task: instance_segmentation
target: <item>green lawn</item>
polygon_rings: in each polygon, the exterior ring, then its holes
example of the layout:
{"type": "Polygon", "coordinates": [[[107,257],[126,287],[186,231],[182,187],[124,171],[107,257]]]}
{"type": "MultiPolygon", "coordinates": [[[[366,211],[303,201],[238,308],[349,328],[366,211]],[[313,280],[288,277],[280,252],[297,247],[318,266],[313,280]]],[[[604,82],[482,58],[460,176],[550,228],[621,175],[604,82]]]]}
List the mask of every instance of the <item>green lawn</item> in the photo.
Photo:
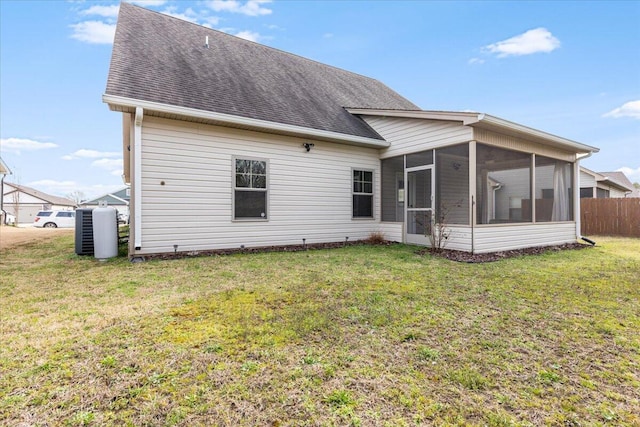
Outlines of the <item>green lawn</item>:
{"type": "Polygon", "coordinates": [[[362,246],[292,253],[239,254],[130,264],[124,257],[103,263],[73,254],[73,235],[43,243],[26,245],[0,252],[0,425],[253,425],[270,426],[331,425],[393,426],[414,425],[559,425],[640,426],[640,239],[599,238],[596,248],[550,253],[483,264],[463,264],[415,254],[415,246],[362,246]]]}

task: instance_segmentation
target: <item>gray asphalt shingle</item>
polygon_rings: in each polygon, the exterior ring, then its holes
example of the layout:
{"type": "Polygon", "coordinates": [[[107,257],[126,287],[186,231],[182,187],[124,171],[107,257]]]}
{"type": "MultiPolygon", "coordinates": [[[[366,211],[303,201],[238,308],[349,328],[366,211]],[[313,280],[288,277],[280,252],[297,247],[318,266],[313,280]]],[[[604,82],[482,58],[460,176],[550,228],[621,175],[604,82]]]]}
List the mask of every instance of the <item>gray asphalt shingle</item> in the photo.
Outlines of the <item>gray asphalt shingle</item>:
{"type": "Polygon", "coordinates": [[[364,121],[346,112],[344,107],[387,109],[420,110],[418,107],[377,80],[353,73],[165,15],[122,2],[119,15],[106,91],[107,94],[281,123],[346,134],[381,139],[364,121]],[[205,47],[205,37],[209,36],[209,48],[205,47]]]}

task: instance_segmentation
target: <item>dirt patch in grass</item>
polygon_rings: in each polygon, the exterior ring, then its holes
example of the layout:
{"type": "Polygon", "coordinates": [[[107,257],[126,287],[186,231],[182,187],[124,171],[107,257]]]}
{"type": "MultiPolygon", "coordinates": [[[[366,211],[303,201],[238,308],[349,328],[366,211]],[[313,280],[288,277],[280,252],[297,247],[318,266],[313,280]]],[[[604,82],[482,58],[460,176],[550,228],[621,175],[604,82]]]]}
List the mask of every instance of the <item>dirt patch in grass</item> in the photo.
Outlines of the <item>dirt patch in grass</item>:
{"type": "Polygon", "coordinates": [[[72,233],[74,229],[41,228],[27,227],[0,226],[0,250],[5,250],[20,245],[35,242],[43,241],[58,236],[72,233]]]}
{"type": "Polygon", "coordinates": [[[432,251],[429,249],[421,249],[415,252],[420,255],[434,255],[454,261],[468,263],[479,263],[492,262],[527,255],[539,255],[551,252],[555,252],[565,250],[578,250],[592,247],[593,246],[577,243],[569,243],[567,244],[528,248],[479,254],[475,254],[459,251],[443,249],[439,251],[432,251]]]}

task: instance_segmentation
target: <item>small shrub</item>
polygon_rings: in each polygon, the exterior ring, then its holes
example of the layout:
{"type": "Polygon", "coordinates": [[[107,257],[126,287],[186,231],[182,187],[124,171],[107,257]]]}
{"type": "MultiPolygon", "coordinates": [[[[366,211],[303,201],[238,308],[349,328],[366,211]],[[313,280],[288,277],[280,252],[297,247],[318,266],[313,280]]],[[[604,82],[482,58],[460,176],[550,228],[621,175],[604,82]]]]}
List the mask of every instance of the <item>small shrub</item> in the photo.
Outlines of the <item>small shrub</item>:
{"type": "Polygon", "coordinates": [[[386,243],[386,241],[384,233],[380,232],[374,232],[370,233],[366,241],[370,244],[375,245],[381,245],[386,243]]]}

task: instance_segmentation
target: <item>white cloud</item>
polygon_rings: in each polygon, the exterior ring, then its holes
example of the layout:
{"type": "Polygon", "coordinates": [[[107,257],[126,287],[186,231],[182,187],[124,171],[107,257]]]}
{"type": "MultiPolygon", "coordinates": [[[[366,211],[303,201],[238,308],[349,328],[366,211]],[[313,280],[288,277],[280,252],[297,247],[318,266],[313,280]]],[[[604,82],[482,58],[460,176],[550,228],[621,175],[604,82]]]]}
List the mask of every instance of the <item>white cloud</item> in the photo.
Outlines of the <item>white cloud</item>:
{"type": "Polygon", "coordinates": [[[204,3],[208,6],[208,7],[217,12],[222,12],[239,13],[251,16],[267,15],[272,13],[272,10],[261,6],[272,2],[269,0],[247,0],[244,4],[240,1],[236,0],[211,0],[204,3]]]}
{"type": "Polygon", "coordinates": [[[116,26],[115,24],[110,24],[100,21],[85,21],[70,26],[74,31],[71,37],[80,41],[93,44],[112,44],[114,38],[116,26]]]}
{"type": "Polygon", "coordinates": [[[164,10],[160,13],[170,16],[183,20],[201,25],[210,28],[214,25],[218,25],[220,18],[215,16],[199,16],[192,8],[188,8],[183,12],[179,12],[177,6],[169,6],[164,10]]]}
{"type": "Polygon", "coordinates": [[[176,18],[195,23],[197,23],[198,17],[196,13],[190,8],[188,8],[182,13],[178,12],[176,6],[172,6],[165,9],[162,13],[176,18]]]}
{"type": "Polygon", "coordinates": [[[637,119],[640,119],[640,100],[628,102],[617,108],[603,115],[603,117],[612,117],[614,118],[629,117],[637,119]]]}
{"type": "Polygon", "coordinates": [[[163,5],[168,1],[166,0],[127,0],[129,3],[138,5],[143,6],[159,6],[163,5]]]}
{"type": "Polygon", "coordinates": [[[324,33],[322,37],[325,38],[333,38],[334,36],[334,34],[332,33],[324,33]]]}
{"type": "Polygon", "coordinates": [[[482,64],[486,61],[483,59],[474,57],[468,60],[468,64],[472,65],[475,64],[482,64]]]}
{"type": "Polygon", "coordinates": [[[526,55],[543,52],[547,53],[559,48],[561,44],[559,40],[555,37],[546,29],[541,27],[527,31],[524,33],[513,37],[484,47],[483,50],[495,54],[500,58],[511,56],[517,56],[526,55]]]}
{"type": "Polygon", "coordinates": [[[109,171],[113,172],[114,170],[123,169],[123,159],[115,159],[103,158],[98,160],[94,160],[91,164],[92,166],[109,171]]]}
{"type": "Polygon", "coordinates": [[[97,15],[109,18],[117,18],[119,10],[119,5],[101,6],[103,5],[94,5],[87,9],[80,12],[81,15],[97,15]]]}
{"type": "Polygon", "coordinates": [[[19,154],[23,151],[35,151],[45,149],[55,148],[59,146],[55,143],[47,142],[42,142],[29,139],[17,138],[4,138],[0,140],[0,146],[3,151],[19,154]]]}
{"type": "Polygon", "coordinates": [[[95,150],[84,149],[80,149],[68,155],[61,157],[65,160],[69,160],[81,158],[111,158],[121,156],[121,153],[117,152],[103,152],[95,150]]]}
{"type": "Polygon", "coordinates": [[[617,171],[622,172],[627,176],[632,183],[635,182],[640,182],[640,167],[635,168],[627,167],[625,166],[618,169],[617,170],[617,171]]]}
{"type": "Polygon", "coordinates": [[[261,38],[261,35],[258,33],[246,30],[245,31],[241,31],[235,34],[235,36],[236,36],[243,39],[251,41],[256,42],[261,38]]]}

